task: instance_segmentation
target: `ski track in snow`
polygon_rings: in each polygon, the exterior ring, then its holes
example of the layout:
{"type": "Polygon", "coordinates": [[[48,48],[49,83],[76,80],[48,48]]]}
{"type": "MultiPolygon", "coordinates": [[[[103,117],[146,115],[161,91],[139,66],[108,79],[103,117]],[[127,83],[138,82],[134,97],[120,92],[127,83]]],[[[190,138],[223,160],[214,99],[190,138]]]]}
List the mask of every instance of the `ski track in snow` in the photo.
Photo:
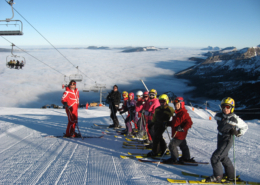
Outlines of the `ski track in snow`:
{"type": "MultiPolygon", "coordinates": [[[[127,152],[147,153],[151,150],[126,149],[122,148],[122,144],[125,140],[124,137],[115,139],[114,135],[105,135],[103,139],[91,138],[82,139],[56,138],[49,138],[44,136],[53,135],[61,135],[65,132],[67,124],[67,120],[64,110],[55,110],[51,109],[45,110],[38,109],[0,108],[3,110],[0,114],[0,184],[89,184],[139,185],[168,184],[166,178],[187,179],[195,179],[200,180],[200,178],[185,177],[181,173],[181,171],[206,175],[212,175],[212,169],[211,165],[199,165],[198,167],[186,166],[182,166],[160,165],[156,168],[156,164],[139,162],[135,159],[121,159],[119,155],[127,155],[127,152]]],[[[189,131],[187,139],[191,155],[195,160],[210,162],[210,157],[216,148],[217,140],[217,125],[215,120],[209,120],[209,115],[207,111],[200,109],[193,111],[187,105],[187,109],[193,121],[192,127],[189,131]]],[[[253,181],[260,181],[259,173],[260,169],[259,165],[260,161],[259,156],[259,137],[260,125],[253,122],[248,122],[249,126],[249,131],[243,136],[235,140],[236,156],[236,164],[237,174],[240,174],[242,179],[253,181]]],[[[79,127],[83,135],[95,136],[99,136],[106,130],[114,134],[115,130],[103,129],[95,129],[90,127],[95,123],[107,125],[111,123],[109,116],[109,108],[91,108],[88,110],[79,109],[79,127]]],[[[233,147],[228,154],[233,162],[233,147]]],[[[169,138],[165,131],[164,137],[169,144],[169,138]]],[[[121,124],[123,125],[123,119],[118,115],[121,124]]],[[[171,129],[167,128],[171,133],[171,129]]]]}

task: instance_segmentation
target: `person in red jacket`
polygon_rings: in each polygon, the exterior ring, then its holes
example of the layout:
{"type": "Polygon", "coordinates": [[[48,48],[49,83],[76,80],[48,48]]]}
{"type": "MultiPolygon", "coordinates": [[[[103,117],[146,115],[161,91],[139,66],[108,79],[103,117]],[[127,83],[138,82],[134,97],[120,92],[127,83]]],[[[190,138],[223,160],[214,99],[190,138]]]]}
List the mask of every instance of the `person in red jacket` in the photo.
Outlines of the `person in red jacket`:
{"type": "MultiPolygon", "coordinates": [[[[125,108],[126,110],[128,99],[128,92],[127,91],[123,91],[122,95],[123,99],[123,104],[121,108],[117,110],[119,110],[119,112],[120,112],[124,110],[125,108]]],[[[121,134],[127,134],[127,129],[125,129],[121,131],[121,134]]],[[[124,116],[123,119],[125,120],[124,116]]],[[[129,116],[128,114],[127,118],[129,116]]]]}
{"type": "Polygon", "coordinates": [[[188,129],[191,128],[191,127],[193,123],[185,107],[185,103],[183,98],[181,97],[176,97],[174,101],[175,111],[175,115],[172,120],[172,121],[167,125],[172,127],[172,140],[170,141],[169,148],[172,157],[162,162],[170,164],[174,163],[191,162],[196,162],[192,159],[194,158],[190,159],[190,154],[188,146],[186,141],[186,137],[188,132],[188,129]],[[182,152],[182,156],[180,159],[179,156],[178,149],[176,148],[179,146],[182,152]]]}
{"type": "Polygon", "coordinates": [[[137,98],[136,106],[136,110],[134,111],[136,111],[135,118],[134,123],[135,121],[135,126],[138,130],[138,135],[137,133],[138,138],[143,138],[144,133],[145,129],[144,125],[146,125],[142,122],[144,122],[142,115],[142,113],[143,107],[145,103],[143,97],[143,93],[142,91],[138,91],[136,94],[137,98]]]}
{"type": "Polygon", "coordinates": [[[62,99],[61,101],[65,108],[68,118],[68,123],[66,131],[65,137],[80,137],[80,135],[75,132],[75,128],[77,123],[78,123],[78,113],[79,97],[79,93],[77,88],[76,87],[76,82],[73,80],[71,80],[68,86],[67,88],[66,86],[66,90],[63,94],[62,99]]]}

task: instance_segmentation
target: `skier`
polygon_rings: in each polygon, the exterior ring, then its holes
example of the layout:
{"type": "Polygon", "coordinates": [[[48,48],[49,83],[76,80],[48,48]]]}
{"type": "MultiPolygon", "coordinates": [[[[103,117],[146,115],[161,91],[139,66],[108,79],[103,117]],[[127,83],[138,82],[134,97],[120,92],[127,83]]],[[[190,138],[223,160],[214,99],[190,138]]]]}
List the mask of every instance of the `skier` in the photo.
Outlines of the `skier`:
{"type": "Polygon", "coordinates": [[[232,181],[235,177],[234,172],[234,168],[232,163],[228,156],[228,153],[233,144],[232,140],[232,136],[234,135],[238,137],[244,135],[248,128],[248,125],[240,118],[235,114],[234,113],[235,106],[235,102],[232,98],[228,97],[227,97],[223,99],[222,98],[221,105],[222,112],[216,114],[214,118],[217,122],[218,128],[217,126],[218,131],[217,142],[217,148],[212,155],[211,160],[211,164],[213,168],[213,175],[207,178],[206,177],[206,182],[221,182],[221,180],[223,176],[223,170],[221,164],[221,162],[224,167],[225,171],[228,180],[232,181]]]}
{"type": "MultiPolygon", "coordinates": [[[[126,108],[128,99],[128,92],[127,91],[123,91],[122,95],[123,99],[123,104],[121,108],[117,110],[120,112],[124,110],[126,108]]],[[[122,134],[127,134],[127,129],[125,129],[120,132],[122,134]]],[[[125,119],[124,117],[123,119],[125,119]]]]}
{"type": "Polygon", "coordinates": [[[110,116],[113,121],[113,124],[108,127],[112,128],[120,128],[121,126],[120,127],[118,119],[116,115],[120,101],[121,97],[120,92],[118,90],[118,86],[116,85],[114,85],[112,90],[107,97],[107,99],[109,102],[109,108],[111,109],[111,113],[110,116]]]}
{"type": "Polygon", "coordinates": [[[139,91],[136,93],[137,99],[136,107],[135,112],[136,110],[135,116],[135,120],[134,120],[136,127],[138,130],[138,134],[137,134],[139,138],[143,138],[144,133],[145,129],[144,126],[143,121],[146,121],[142,119],[142,111],[145,101],[144,103],[143,96],[143,92],[141,91],[139,91]]]}
{"type": "Polygon", "coordinates": [[[127,111],[128,111],[128,115],[129,115],[126,119],[125,121],[126,125],[127,133],[127,137],[131,137],[133,136],[132,132],[132,128],[131,121],[135,120],[134,119],[135,113],[136,101],[134,99],[134,94],[135,93],[131,92],[129,94],[129,101],[128,99],[127,104],[124,110],[119,113],[122,114],[127,111]]]}
{"type": "Polygon", "coordinates": [[[168,105],[169,101],[169,99],[167,95],[166,94],[162,94],[159,98],[160,105],[159,107],[155,109],[155,113],[154,113],[152,121],[152,122],[149,124],[154,125],[154,130],[155,132],[153,140],[153,146],[152,151],[147,154],[149,156],[155,156],[159,154],[159,153],[163,154],[167,147],[164,139],[163,138],[163,134],[171,117],[172,117],[174,113],[174,109],[168,105]]]}
{"type": "Polygon", "coordinates": [[[169,148],[172,157],[162,162],[170,164],[176,163],[189,162],[196,162],[192,159],[194,158],[190,159],[190,154],[189,149],[187,145],[186,138],[188,131],[189,127],[190,129],[193,123],[185,107],[185,103],[183,98],[181,97],[176,97],[174,101],[175,110],[175,114],[172,119],[172,121],[167,125],[172,127],[172,140],[170,141],[169,148]],[[182,156],[180,159],[179,156],[177,146],[179,146],[182,152],[182,156]]]}
{"type": "Polygon", "coordinates": [[[160,106],[159,100],[156,98],[157,94],[157,91],[155,89],[151,89],[149,93],[149,97],[150,97],[148,101],[146,102],[144,106],[146,119],[146,123],[148,126],[148,135],[150,143],[152,142],[154,134],[154,128],[152,124],[151,125],[151,121],[155,112],[155,109],[160,106]]]}
{"type": "Polygon", "coordinates": [[[68,123],[66,131],[65,137],[79,137],[81,136],[77,133],[75,131],[76,124],[78,123],[78,114],[79,96],[79,92],[77,88],[76,87],[76,82],[73,80],[71,80],[68,86],[67,88],[66,86],[66,90],[63,94],[62,99],[61,101],[65,108],[68,118],[68,123]]]}

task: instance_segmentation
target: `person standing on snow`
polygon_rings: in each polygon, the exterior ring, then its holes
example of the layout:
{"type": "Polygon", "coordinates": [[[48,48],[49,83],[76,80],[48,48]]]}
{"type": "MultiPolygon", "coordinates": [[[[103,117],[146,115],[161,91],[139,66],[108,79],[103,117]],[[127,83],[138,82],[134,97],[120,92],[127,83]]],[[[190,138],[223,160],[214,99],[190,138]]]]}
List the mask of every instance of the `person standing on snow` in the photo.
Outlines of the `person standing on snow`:
{"type": "Polygon", "coordinates": [[[118,90],[118,86],[116,85],[114,85],[112,90],[107,97],[107,99],[109,102],[109,108],[111,109],[111,113],[110,116],[113,121],[113,124],[108,127],[112,128],[120,128],[121,126],[120,127],[118,119],[116,115],[116,114],[118,110],[121,97],[120,92],[118,90]]]}
{"type": "Polygon", "coordinates": [[[143,120],[142,115],[143,105],[144,107],[145,102],[143,98],[143,93],[142,91],[138,91],[136,94],[137,98],[136,107],[135,111],[136,111],[135,115],[135,119],[134,121],[136,125],[136,127],[138,130],[138,138],[143,138],[145,129],[145,124],[143,122],[146,120],[143,120]]]}
{"type": "MultiPolygon", "coordinates": [[[[127,91],[123,91],[122,95],[123,99],[123,104],[121,108],[117,110],[120,112],[124,110],[126,108],[128,99],[128,92],[127,91]]],[[[127,129],[125,129],[121,131],[121,134],[127,134],[127,129]]],[[[124,117],[123,119],[125,119],[124,117]]]]}
{"type": "Polygon", "coordinates": [[[133,135],[132,131],[132,127],[131,123],[134,119],[135,117],[135,113],[136,101],[134,99],[134,93],[133,92],[129,93],[129,101],[128,99],[127,104],[124,110],[119,113],[122,114],[127,111],[128,111],[128,115],[125,121],[126,125],[127,133],[127,137],[132,137],[133,135]]]}
{"type": "Polygon", "coordinates": [[[169,99],[167,95],[166,94],[162,94],[159,98],[160,105],[157,109],[156,107],[151,124],[154,125],[154,129],[155,133],[153,140],[153,146],[152,151],[147,154],[147,156],[157,156],[160,152],[162,155],[165,151],[167,147],[164,139],[163,138],[163,134],[171,117],[172,117],[174,113],[174,109],[168,105],[169,101],[169,99]]]}
{"type": "Polygon", "coordinates": [[[174,99],[175,112],[175,116],[174,114],[172,121],[167,125],[172,127],[172,140],[170,141],[169,148],[172,157],[166,160],[163,160],[163,162],[169,164],[187,162],[196,162],[192,159],[190,159],[190,154],[188,146],[186,141],[186,137],[188,132],[188,129],[191,128],[192,124],[193,124],[191,119],[185,107],[185,103],[183,98],[182,97],[178,97],[174,99]],[[182,156],[180,159],[179,156],[178,149],[176,148],[179,146],[182,152],[182,156]]]}
{"type": "Polygon", "coordinates": [[[148,127],[148,135],[149,141],[151,144],[154,136],[154,128],[152,124],[151,123],[153,116],[155,112],[155,109],[160,106],[159,100],[156,98],[157,94],[157,91],[155,89],[151,89],[149,93],[149,100],[145,103],[144,107],[146,119],[146,123],[148,127]]]}
{"type": "Polygon", "coordinates": [[[77,88],[76,87],[76,82],[73,80],[71,80],[68,86],[67,88],[66,86],[66,90],[63,94],[62,99],[61,101],[65,108],[68,118],[68,123],[66,131],[65,137],[79,137],[81,136],[77,133],[75,131],[76,124],[78,124],[78,113],[79,97],[79,93],[77,88]]]}
{"type": "Polygon", "coordinates": [[[248,128],[248,125],[240,118],[235,114],[234,113],[235,106],[235,102],[232,98],[228,97],[225,97],[221,102],[221,106],[222,112],[216,114],[214,118],[217,122],[218,128],[217,126],[218,131],[217,140],[217,148],[212,155],[211,160],[211,164],[213,168],[213,175],[205,179],[205,182],[220,182],[223,177],[223,169],[222,165],[224,166],[225,172],[227,176],[227,180],[232,181],[234,181],[235,176],[234,173],[234,167],[231,161],[228,156],[228,153],[233,144],[232,140],[232,136],[240,137],[240,136],[244,135],[248,128]]]}

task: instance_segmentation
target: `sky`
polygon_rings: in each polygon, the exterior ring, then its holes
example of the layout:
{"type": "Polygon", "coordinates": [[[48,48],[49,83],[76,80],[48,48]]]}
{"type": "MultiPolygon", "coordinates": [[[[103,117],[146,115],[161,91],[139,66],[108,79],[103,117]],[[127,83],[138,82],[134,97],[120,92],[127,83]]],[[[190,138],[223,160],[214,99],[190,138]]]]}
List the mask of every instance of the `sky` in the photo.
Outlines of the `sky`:
{"type": "MultiPolygon", "coordinates": [[[[14,8],[19,12],[36,28],[49,40],[56,46],[63,45],[71,45],[88,46],[92,45],[101,46],[146,46],[169,47],[198,47],[217,46],[221,47],[234,46],[238,48],[251,47],[260,44],[260,1],[258,0],[193,0],[148,0],[133,0],[129,1],[123,0],[86,0],[82,1],[62,0],[39,0],[35,1],[29,0],[15,0],[14,8]]],[[[48,43],[28,24],[16,13],[14,19],[22,20],[24,24],[24,36],[8,37],[9,40],[17,45],[23,46],[40,45],[48,45],[48,43]]],[[[0,19],[11,18],[11,11],[10,7],[4,0],[0,0],[0,19]]],[[[0,46],[5,46],[10,44],[0,38],[0,46]]],[[[3,24],[0,29],[5,29],[3,24]]]]}

